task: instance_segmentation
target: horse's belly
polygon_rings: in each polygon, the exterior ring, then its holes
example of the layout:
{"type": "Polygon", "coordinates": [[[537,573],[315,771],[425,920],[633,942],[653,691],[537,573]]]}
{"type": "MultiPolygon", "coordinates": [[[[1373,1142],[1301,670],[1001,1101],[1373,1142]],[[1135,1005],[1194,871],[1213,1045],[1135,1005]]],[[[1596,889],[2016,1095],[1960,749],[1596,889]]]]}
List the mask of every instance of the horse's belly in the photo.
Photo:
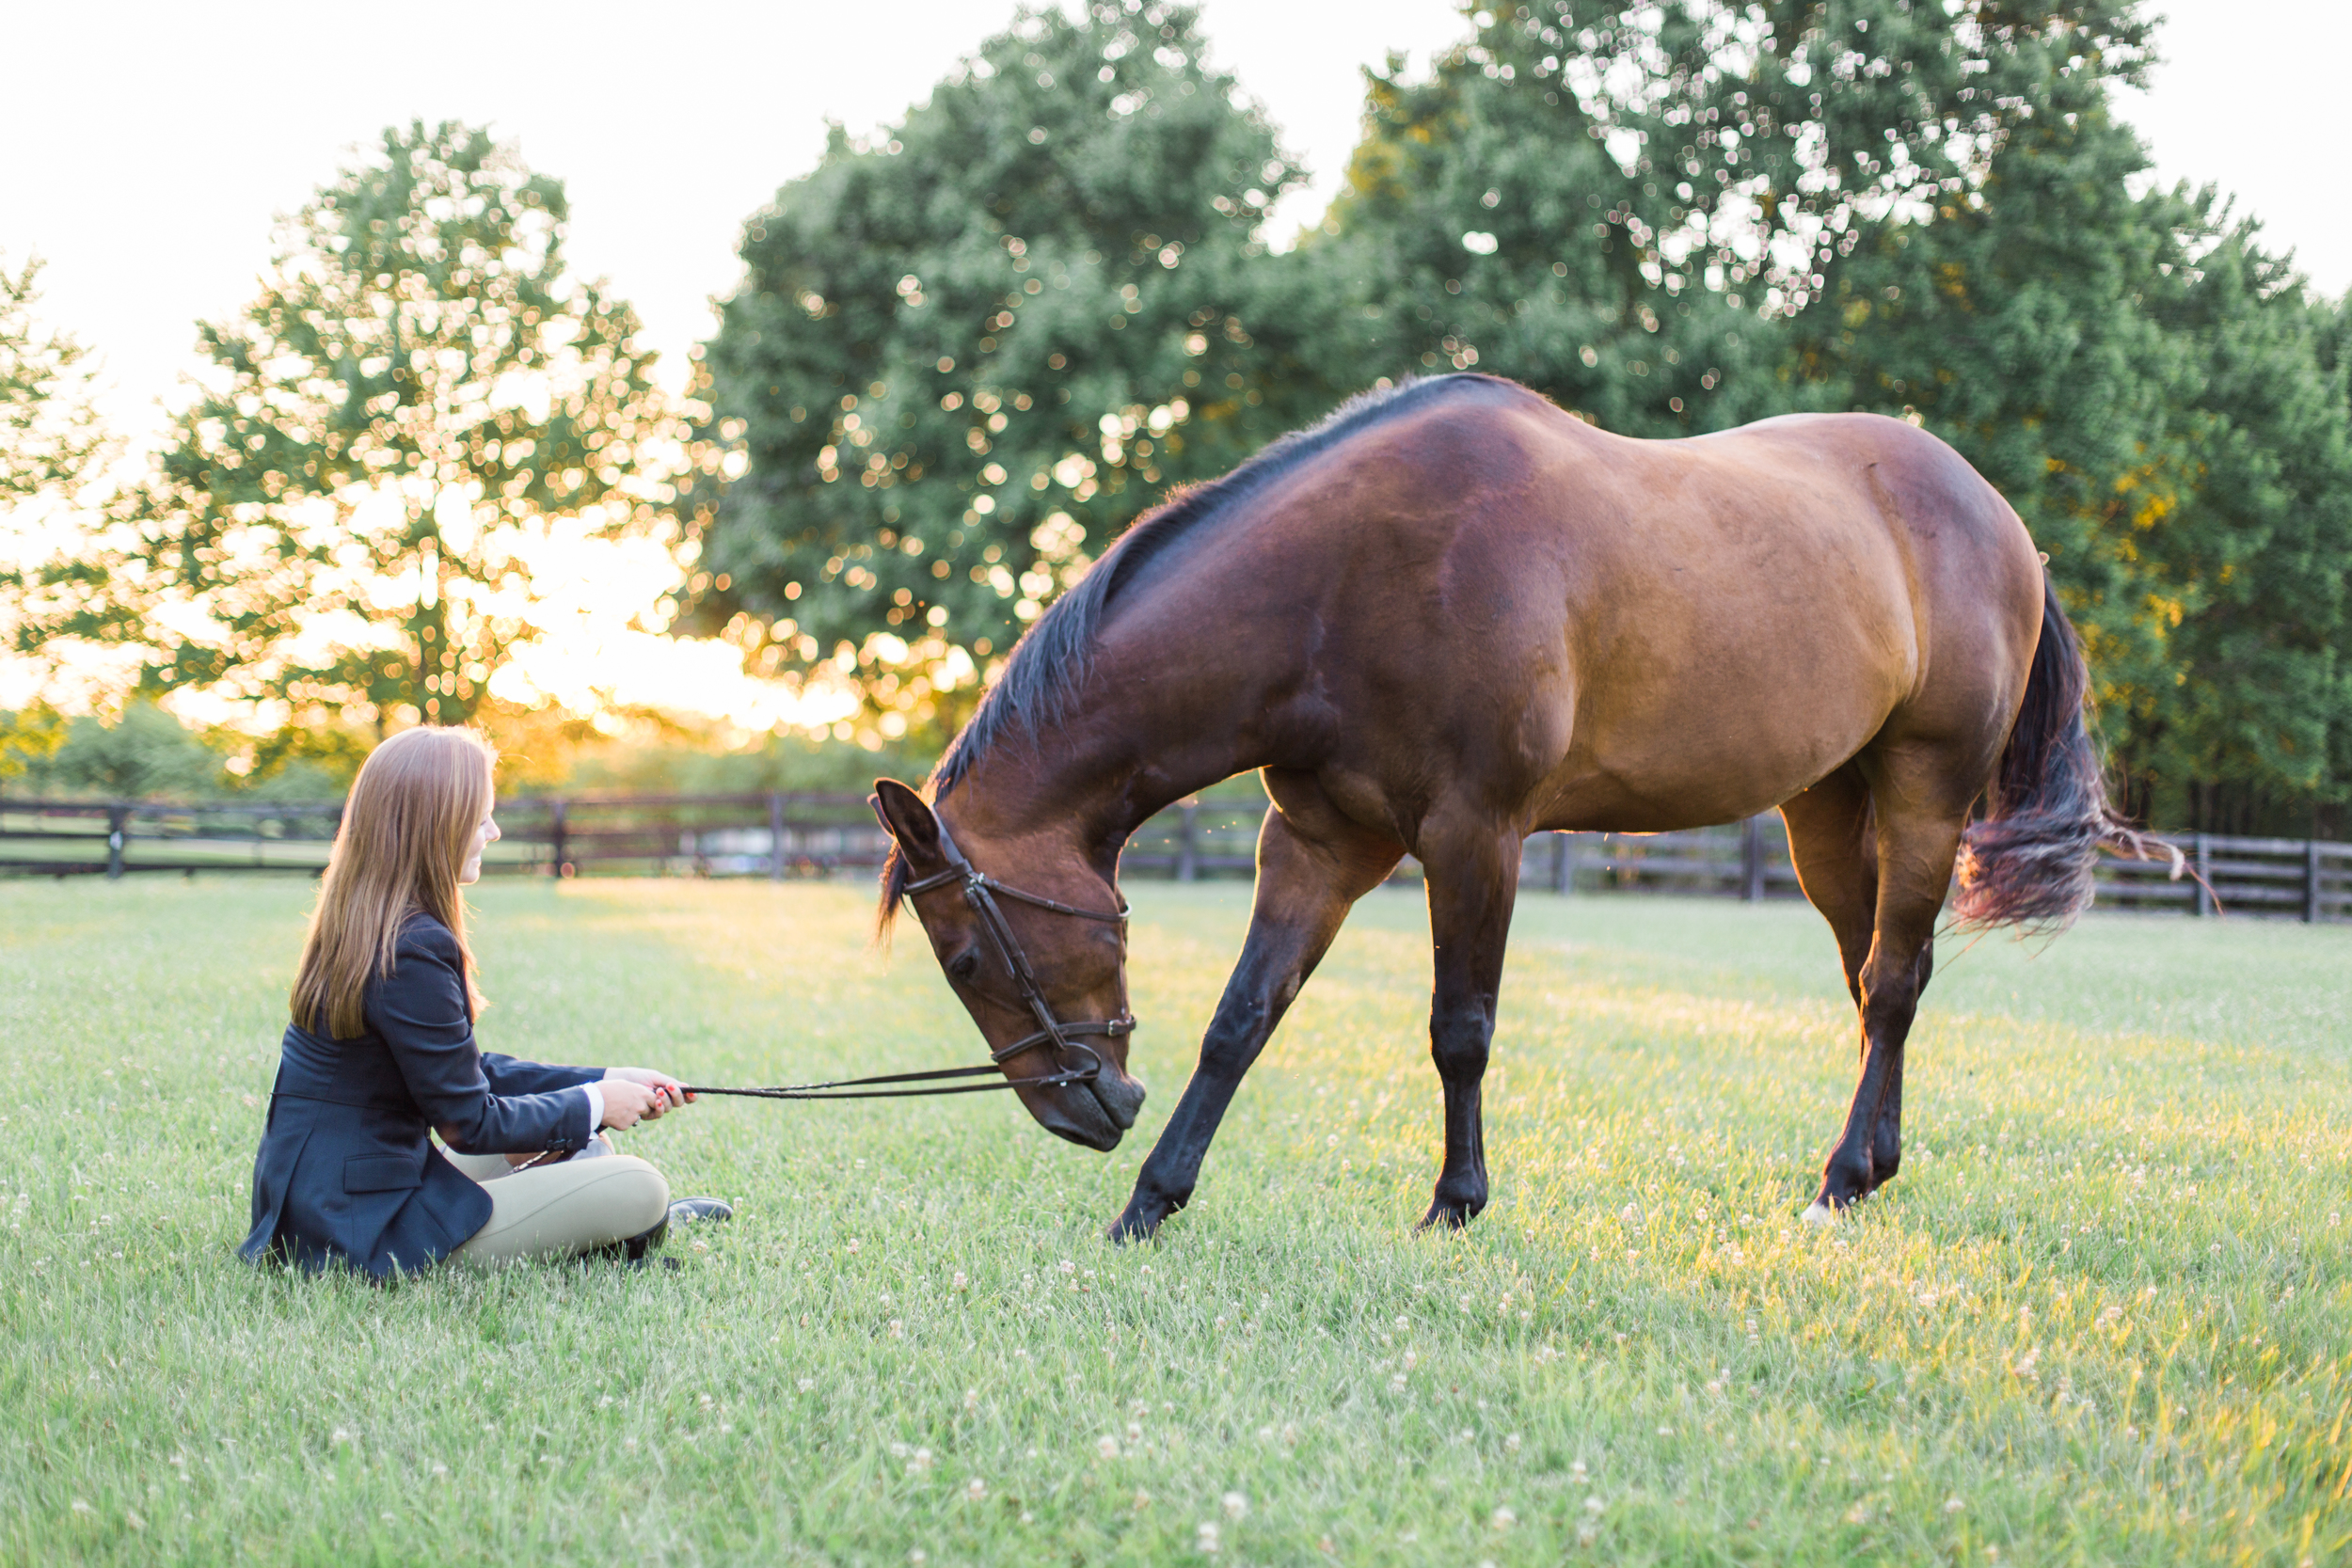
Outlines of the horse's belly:
{"type": "Polygon", "coordinates": [[[1878,657],[1833,634],[1814,641],[1797,665],[1692,667],[1663,657],[1639,681],[1581,682],[1568,750],[1543,790],[1539,827],[1583,831],[1656,832],[1737,820],[1776,806],[1833,772],[1865,747],[1901,701],[1908,663],[1878,657]]]}

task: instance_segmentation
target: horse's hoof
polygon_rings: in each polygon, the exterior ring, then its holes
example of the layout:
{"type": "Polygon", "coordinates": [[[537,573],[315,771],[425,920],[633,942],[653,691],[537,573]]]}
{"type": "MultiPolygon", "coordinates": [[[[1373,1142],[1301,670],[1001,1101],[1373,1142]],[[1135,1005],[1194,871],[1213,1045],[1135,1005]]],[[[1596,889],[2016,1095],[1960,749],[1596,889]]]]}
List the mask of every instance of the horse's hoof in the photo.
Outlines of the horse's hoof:
{"type": "Polygon", "coordinates": [[[1153,1239],[1165,1216],[1147,1218],[1131,1211],[1123,1213],[1105,1229],[1105,1237],[1113,1245],[1123,1245],[1133,1243],[1146,1242],[1153,1239]]]}
{"type": "Polygon", "coordinates": [[[1802,1218],[1805,1224],[1820,1228],[1835,1227],[1838,1220],[1838,1212],[1822,1199],[1817,1198],[1803,1213],[1802,1218]]]}
{"type": "Polygon", "coordinates": [[[1437,1229],[1458,1231],[1465,1228],[1479,1211],[1463,1205],[1435,1202],[1415,1227],[1417,1232],[1437,1229]]]}

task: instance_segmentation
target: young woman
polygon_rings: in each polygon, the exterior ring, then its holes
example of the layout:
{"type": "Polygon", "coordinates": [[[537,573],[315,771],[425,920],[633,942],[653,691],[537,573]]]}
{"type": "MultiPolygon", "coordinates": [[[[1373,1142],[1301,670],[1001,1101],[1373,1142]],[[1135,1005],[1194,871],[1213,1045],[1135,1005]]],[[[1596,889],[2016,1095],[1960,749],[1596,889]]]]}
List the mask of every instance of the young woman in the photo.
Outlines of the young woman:
{"type": "Polygon", "coordinates": [[[275,1254],[312,1273],[339,1262],[380,1278],[453,1257],[474,1265],[609,1249],[636,1260],[677,1220],[728,1217],[726,1206],[709,1198],[671,1203],[663,1176],[644,1160],[614,1154],[600,1129],[627,1129],[691,1101],[676,1079],[652,1069],[550,1067],[478,1050],[472,1025],[480,1009],[459,888],[478,879],[484,848],[495,839],[491,747],[472,730],[422,726],[389,737],[367,758],[350,792],[308,933],[254,1178],[251,1232],[239,1252],[251,1262],[275,1254]]]}

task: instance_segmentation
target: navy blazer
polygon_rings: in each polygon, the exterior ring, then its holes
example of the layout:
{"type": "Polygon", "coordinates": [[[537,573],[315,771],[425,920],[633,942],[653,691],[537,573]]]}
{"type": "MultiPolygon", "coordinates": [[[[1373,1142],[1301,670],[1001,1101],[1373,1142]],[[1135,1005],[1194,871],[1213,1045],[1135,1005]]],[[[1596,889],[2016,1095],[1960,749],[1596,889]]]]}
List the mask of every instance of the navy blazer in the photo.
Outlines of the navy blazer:
{"type": "Polygon", "coordinates": [[[251,1230],[239,1254],[250,1262],[278,1252],[310,1273],[340,1261],[377,1278],[432,1264],[462,1244],[488,1221],[491,1196],[432,1147],[429,1128],[460,1153],[577,1151],[594,1135],[587,1095],[566,1091],[602,1078],[601,1069],[546,1066],[477,1050],[457,940],[440,922],[419,912],[403,924],[390,974],[371,980],[363,995],[364,1033],[343,1040],[290,1024],[254,1173],[251,1230]]]}

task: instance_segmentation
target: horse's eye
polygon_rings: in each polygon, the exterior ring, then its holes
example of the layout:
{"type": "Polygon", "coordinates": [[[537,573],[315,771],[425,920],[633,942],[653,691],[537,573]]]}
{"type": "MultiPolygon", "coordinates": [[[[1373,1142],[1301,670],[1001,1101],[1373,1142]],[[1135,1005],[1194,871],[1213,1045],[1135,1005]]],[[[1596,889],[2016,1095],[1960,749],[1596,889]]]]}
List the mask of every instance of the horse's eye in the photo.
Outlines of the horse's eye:
{"type": "Polygon", "coordinates": [[[979,959],[977,954],[967,950],[948,962],[947,971],[956,978],[968,981],[976,974],[979,967],[979,959]]]}

